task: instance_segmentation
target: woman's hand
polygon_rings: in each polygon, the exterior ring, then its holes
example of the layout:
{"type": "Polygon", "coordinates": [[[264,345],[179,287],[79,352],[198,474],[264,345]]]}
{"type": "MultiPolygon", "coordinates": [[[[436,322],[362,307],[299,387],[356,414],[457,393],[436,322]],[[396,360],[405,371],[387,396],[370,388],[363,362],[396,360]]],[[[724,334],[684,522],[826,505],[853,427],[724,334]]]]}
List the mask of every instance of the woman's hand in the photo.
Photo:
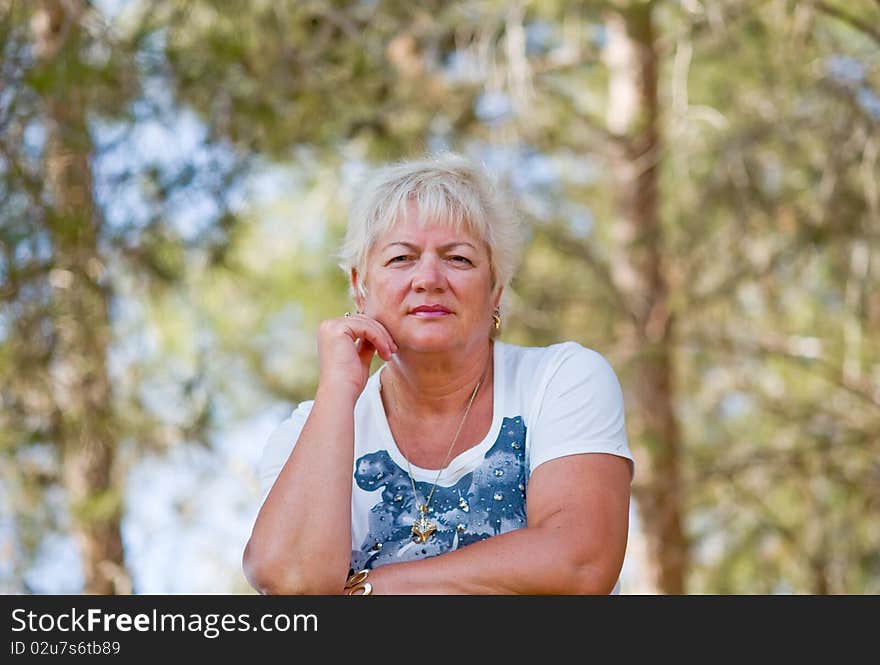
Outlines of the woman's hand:
{"type": "Polygon", "coordinates": [[[386,363],[399,348],[386,328],[374,318],[361,314],[352,314],[342,317],[325,320],[320,324],[318,333],[319,377],[319,388],[327,387],[335,391],[341,389],[352,391],[352,396],[356,399],[363,390],[369,377],[369,372],[372,359],[376,352],[386,363]]]}

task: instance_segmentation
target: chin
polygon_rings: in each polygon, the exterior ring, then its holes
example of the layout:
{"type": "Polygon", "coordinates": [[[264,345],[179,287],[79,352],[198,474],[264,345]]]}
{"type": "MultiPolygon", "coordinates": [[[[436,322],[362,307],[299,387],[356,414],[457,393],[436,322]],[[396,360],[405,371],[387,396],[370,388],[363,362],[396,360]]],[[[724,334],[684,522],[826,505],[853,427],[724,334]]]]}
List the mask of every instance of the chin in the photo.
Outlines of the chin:
{"type": "Polygon", "coordinates": [[[412,343],[407,345],[409,349],[418,352],[428,353],[431,352],[442,352],[451,350],[457,346],[449,340],[443,341],[415,341],[412,343]]]}
{"type": "Polygon", "coordinates": [[[422,331],[415,334],[403,335],[402,341],[398,341],[399,346],[404,346],[412,350],[420,352],[429,352],[444,351],[457,347],[456,338],[438,331],[434,332],[422,331]]]}

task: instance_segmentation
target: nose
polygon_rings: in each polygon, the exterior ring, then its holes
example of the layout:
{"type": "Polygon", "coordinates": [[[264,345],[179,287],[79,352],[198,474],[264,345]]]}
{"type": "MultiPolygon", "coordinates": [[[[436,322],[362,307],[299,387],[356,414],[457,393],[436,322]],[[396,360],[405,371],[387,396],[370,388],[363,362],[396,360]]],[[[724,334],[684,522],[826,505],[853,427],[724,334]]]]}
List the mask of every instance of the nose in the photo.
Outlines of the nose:
{"type": "Polygon", "coordinates": [[[434,256],[426,253],[422,255],[414,272],[412,282],[413,289],[417,292],[442,292],[445,288],[445,277],[439,257],[434,256]]]}

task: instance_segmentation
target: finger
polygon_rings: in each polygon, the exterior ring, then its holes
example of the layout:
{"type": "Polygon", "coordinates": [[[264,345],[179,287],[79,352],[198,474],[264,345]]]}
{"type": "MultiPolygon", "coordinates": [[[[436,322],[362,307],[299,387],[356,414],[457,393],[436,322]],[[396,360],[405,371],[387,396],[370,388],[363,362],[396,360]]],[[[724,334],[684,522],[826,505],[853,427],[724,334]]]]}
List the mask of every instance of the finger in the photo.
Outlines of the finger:
{"type": "Polygon", "coordinates": [[[367,338],[383,360],[390,360],[391,356],[398,351],[398,346],[385,327],[377,320],[364,315],[352,315],[342,319],[353,336],[357,338],[367,338]]]}
{"type": "Polygon", "coordinates": [[[391,358],[389,357],[398,351],[398,345],[386,327],[379,321],[370,317],[366,317],[378,330],[383,343],[387,349],[388,356],[387,360],[391,358]]]}
{"type": "MultiPolygon", "coordinates": [[[[376,353],[386,362],[390,360],[395,351],[391,350],[386,344],[378,344],[369,337],[359,338],[358,342],[364,346],[369,348],[369,355],[372,356],[372,353],[376,353]]],[[[360,346],[359,348],[359,353],[361,353],[360,346]]]]}
{"type": "Polygon", "coordinates": [[[372,360],[373,355],[377,352],[375,346],[368,340],[364,338],[361,338],[356,341],[356,347],[359,358],[364,365],[368,365],[372,360]]]}
{"type": "Polygon", "coordinates": [[[380,330],[382,334],[385,339],[389,349],[392,354],[397,352],[399,348],[396,342],[386,327],[381,322],[376,319],[371,319],[380,330]]]}

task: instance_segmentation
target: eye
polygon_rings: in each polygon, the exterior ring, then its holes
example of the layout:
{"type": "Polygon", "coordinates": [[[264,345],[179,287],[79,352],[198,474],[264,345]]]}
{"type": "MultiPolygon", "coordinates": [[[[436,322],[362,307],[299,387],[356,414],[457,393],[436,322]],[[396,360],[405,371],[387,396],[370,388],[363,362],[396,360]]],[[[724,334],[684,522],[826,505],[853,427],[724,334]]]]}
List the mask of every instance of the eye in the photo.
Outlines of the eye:
{"type": "Polygon", "coordinates": [[[455,263],[459,263],[463,265],[473,265],[472,261],[466,257],[458,255],[450,256],[450,260],[455,263]]]}
{"type": "Polygon", "coordinates": [[[392,258],[387,261],[386,265],[403,262],[408,260],[411,258],[407,255],[400,255],[392,258]]]}

